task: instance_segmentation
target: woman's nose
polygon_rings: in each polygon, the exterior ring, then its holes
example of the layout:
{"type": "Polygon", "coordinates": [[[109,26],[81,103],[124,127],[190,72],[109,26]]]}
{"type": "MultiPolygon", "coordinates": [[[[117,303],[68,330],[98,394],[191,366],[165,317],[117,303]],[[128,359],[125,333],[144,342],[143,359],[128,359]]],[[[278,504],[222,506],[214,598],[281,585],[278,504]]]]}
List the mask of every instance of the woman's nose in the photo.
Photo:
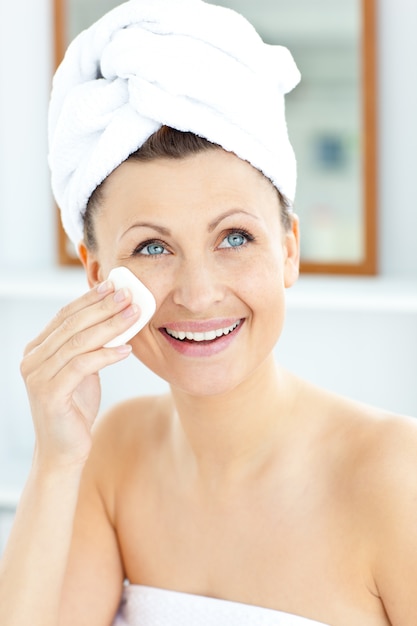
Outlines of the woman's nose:
{"type": "Polygon", "coordinates": [[[181,264],[176,276],[173,293],[173,297],[175,304],[184,307],[194,314],[203,314],[211,310],[214,305],[222,301],[225,293],[225,286],[220,274],[215,267],[211,266],[200,259],[181,264]]]}

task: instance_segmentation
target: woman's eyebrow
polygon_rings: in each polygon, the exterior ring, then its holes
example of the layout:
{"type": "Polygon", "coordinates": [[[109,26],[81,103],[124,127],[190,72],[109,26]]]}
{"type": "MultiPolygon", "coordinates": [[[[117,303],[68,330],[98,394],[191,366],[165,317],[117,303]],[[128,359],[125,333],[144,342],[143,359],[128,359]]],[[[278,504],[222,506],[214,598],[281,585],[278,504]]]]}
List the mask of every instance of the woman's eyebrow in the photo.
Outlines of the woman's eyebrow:
{"type": "Polygon", "coordinates": [[[232,215],[239,214],[243,214],[252,218],[259,220],[258,216],[251,213],[242,209],[233,209],[223,213],[210,223],[208,227],[208,232],[212,232],[219,224],[223,219],[232,215]]]}
{"type": "MultiPolygon", "coordinates": [[[[119,239],[121,239],[128,233],[132,230],[138,228],[149,228],[157,231],[162,235],[167,236],[171,236],[171,230],[163,226],[154,223],[148,222],[134,222],[127,230],[123,232],[119,239]]],[[[220,223],[223,220],[227,217],[237,214],[243,214],[253,218],[259,220],[259,217],[253,214],[242,209],[233,209],[223,213],[210,223],[208,227],[208,232],[212,232],[220,223]]]]}
{"type": "Polygon", "coordinates": [[[157,231],[162,235],[167,236],[171,235],[171,231],[167,228],[163,226],[149,222],[136,222],[130,226],[127,230],[123,232],[119,239],[121,239],[128,233],[132,230],[138,228],[149,228],[157,231]]]}

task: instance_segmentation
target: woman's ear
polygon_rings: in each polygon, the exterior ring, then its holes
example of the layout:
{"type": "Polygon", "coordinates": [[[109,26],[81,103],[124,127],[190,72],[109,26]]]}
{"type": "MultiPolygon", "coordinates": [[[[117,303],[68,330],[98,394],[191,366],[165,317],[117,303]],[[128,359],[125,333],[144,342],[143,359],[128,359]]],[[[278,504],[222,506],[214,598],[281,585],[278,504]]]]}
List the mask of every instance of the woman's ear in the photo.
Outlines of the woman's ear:
{"type": "Polygon", "coordinates": [[[96,285],[104,280],[104,278],[102,275],[101,267],[95,255],[92,251],[87,248],[84,242],[80,242],[78,249],[78,253],[81,261],[84,267],[86,273],[89,286],[92,288],[96,285]]]}
{"type": "Polygon", "coordinates": [[[287,288],[291,287],[296,281],[299,275],[300,253],[300,245],[299,222],[298,216],[294,214],[292,216],[292,222],[291,229],[288,229],[284,234],[284,286],[287,288]]]}

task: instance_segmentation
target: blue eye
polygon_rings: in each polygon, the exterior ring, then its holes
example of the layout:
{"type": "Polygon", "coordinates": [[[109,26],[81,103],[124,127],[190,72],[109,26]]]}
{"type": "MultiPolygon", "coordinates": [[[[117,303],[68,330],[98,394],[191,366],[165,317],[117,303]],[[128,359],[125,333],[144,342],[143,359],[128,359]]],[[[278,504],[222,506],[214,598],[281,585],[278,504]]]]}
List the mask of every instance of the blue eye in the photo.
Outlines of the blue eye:
{"type": "Polygon", "coordinates": [[[248,233],[241,231],[232,231],[224,238],[218,248],[237,248],[245,245],[248,241],[252,241],[253,239],[248,233]]]}
{"type": "Polygon", "coordinates": [[[168,252],[163,244],[156,242],[145,242],[135,250],[135,253],[144,255],[155,256],[159,256],[164,254],[168,254],[168,252]]]}

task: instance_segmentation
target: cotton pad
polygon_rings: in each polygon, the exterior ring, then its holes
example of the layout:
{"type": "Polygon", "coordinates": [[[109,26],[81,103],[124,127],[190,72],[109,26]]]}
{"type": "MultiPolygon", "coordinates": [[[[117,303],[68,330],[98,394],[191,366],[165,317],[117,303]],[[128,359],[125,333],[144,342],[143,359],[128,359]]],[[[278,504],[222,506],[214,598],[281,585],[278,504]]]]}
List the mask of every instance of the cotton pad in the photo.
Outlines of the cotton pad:
{"type": "Polygon", "coordinates": [[[156,309],[156,302],[154,297],[150,290],[126,267],[120,266],[111,270],[108,279],[113,283],[115,290],[123,288],[128,288],[132,295],[132,302],[136,304],[140,307],[141,313],[140,318],[130,327],[125,331],[104,345],[104,347],[116,347],[124,344],[134,336],[146,325],[153,315],[156,309]]]}

